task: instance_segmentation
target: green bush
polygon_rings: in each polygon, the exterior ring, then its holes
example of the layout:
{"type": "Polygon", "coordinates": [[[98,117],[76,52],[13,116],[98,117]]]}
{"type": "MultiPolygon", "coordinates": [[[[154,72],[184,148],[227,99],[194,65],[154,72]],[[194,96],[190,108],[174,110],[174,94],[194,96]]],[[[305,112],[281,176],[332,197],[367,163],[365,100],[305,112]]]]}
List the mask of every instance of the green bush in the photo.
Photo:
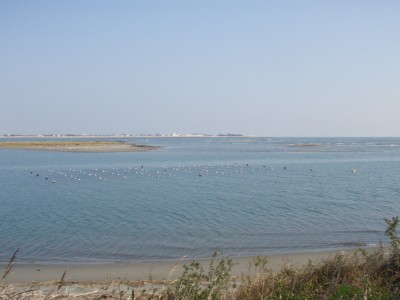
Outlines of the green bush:
{"type": "Polygon", "coordinates": [[[184,271],[169,291],[168,296],[169,299],[190,300],[200,300],[207,299],[214,300],[221,299],[222,296],[228,293],[228,291],[230,280],[230,272],[234,264],[232,260],[224,255],[221,251],[216,251],[212,257],[209,268],[207,273],[204,272],[204,269],[200,263],[196,261],[193,261],[188,265],[183,266],[184,271]],[[219,257],[219,262],[215,267],[215,259],[219,257]]]}

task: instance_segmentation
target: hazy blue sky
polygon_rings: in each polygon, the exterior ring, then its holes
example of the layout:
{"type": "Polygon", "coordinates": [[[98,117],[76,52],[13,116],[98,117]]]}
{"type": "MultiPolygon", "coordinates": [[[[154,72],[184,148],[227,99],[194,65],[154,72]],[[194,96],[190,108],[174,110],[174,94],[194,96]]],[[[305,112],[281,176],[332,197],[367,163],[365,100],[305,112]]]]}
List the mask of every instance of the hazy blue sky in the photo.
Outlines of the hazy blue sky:
{"type": "Polygon", "coordinates": [[[194,133],[239,133],[262,136],[400,136],[400,1],[335,1],[206,1],[202,0],[194,1],[32,1],[0,0],[0,134],[81,133],[194,133]]]}

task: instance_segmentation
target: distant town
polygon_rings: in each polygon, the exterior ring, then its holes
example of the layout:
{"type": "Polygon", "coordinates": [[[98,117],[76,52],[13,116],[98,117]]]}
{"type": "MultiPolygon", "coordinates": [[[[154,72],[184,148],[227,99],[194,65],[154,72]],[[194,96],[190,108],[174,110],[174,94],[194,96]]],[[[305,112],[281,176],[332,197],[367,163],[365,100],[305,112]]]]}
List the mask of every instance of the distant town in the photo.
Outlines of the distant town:
{"type": "Polygon", "coordinates": [[[242,137],[242,134],[232,133],[220,133],[216,135],[201,133],[184,134],[176,133],[163,134],[159,133],[151,134],[143,134],[145,133],[137,134],[123,134],[125,133],[117,134],[107,134],[109,135],[101,134],[89,134],[83,133],[81,134],[44,134],[34,135],[12,134],[4,134],[0,137],[9,138],[15,137],[18,138],[30,137],[39,138],[72,138],[77,137],[75,138],[92,137],[100,138],[121,137],[179,137],[242,137]]]}

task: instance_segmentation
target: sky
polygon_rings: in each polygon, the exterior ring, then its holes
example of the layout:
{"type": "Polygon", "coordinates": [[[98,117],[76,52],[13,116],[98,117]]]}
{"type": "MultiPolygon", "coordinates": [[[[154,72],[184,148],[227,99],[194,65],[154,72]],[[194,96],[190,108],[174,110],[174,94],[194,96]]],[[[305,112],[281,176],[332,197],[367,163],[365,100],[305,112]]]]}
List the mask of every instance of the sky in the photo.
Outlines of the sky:
{"type": "Polygon", "coordinates": [[[70,134],[206,133],[210,134],[231,133],[259,136],[400,136],[400,1],[343,0],[331,1],[255,1],[191,0],[93,1],[37,1],[0,0],[0,134],[70,134]]]}

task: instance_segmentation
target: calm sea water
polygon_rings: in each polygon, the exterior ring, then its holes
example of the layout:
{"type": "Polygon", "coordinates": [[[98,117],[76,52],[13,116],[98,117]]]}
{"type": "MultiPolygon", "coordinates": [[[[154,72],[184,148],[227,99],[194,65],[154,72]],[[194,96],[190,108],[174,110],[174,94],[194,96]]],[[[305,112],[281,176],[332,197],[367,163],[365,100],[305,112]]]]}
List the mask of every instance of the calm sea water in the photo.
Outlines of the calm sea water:
{"type": "Polygon", "coordinates": [[[215,249],[221,249],[231,257],[288,252],[315,251],[386,243],[384,218],[400,215],[400,138],[162,138],[140,139],[126,139],[130,142],[163,146],[161,150],[143,153],[73,153],[15,150],[0,150],[0,261],[7,261],[16,248],[20,247],[18,262],[92,262],[174,260],[184,255],[192,258],[209,257],[215,249]]]}

